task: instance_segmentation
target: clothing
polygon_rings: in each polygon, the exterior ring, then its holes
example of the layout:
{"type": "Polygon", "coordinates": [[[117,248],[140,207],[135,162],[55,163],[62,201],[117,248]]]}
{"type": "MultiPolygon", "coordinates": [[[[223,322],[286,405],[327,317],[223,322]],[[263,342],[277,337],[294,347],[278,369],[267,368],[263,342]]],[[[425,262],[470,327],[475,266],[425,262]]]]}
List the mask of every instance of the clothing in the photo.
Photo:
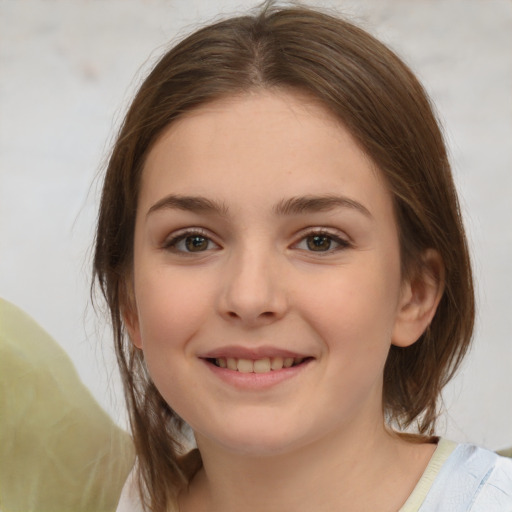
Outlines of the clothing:
{"type": "Polygon", "coordinates": [[[80,379],[70,359],[61,347],[33,320],[17,307],[0,298],[0,510],[31,512],[110,512],[115,510],[123,484],[134,462],[135,454],[130,436],[119,428],[103,410],[80,379]]]}
{"type": "MultiPolygon", "coordinates": [[[[498,455],[493,452],[468,444],[457,444],[441,438],[437,447],[426,469],[411,495],[398,512],[512,512],[512,460],[498,455]]],[[[125,484],[117,512],[141,512],[142,510],[134,485],[135,481],[133,473],[125,484]]]]}
{"type": "Polygon", "coordinates": [[[441,439],[435,452],[424,473],[410,497],[399,512],[512,512],[512,460],[498,455],[490,451],[468,444],[456,444],[448,440],[441,439]]]}

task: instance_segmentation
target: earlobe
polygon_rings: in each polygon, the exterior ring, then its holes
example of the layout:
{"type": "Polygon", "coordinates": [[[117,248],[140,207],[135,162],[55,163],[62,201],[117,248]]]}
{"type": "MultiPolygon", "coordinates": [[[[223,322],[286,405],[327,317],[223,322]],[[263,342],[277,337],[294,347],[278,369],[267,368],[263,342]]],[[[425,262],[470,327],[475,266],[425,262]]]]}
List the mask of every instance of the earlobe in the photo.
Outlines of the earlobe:
{"type": "Polygon", "coordinates": [[[131,284],[127,283],[124,290],[121,311],[121,315],[129,337],[133,345],[139,349],[142,349],[142,343],[137,308],[133,291],[133,288],[131,284]]]}
{"type": "Polygon", "coordinates": [[[435,314],[444,291],[444,265],[440,255],[435,249],[428,249],[423,254],[417,270],[412,277],[403,283],[400,303],[392,335],[392,345],[406,347],[416,342],[429,326],[435,314]]]}
{"type": "Polygon", "coordinates": [[[132,310],[123,310],[122,315],[125,326],[130,340],[135,347],[142,349],[142,343],[139,324],[138,317],[137,313],[132,310]]]}

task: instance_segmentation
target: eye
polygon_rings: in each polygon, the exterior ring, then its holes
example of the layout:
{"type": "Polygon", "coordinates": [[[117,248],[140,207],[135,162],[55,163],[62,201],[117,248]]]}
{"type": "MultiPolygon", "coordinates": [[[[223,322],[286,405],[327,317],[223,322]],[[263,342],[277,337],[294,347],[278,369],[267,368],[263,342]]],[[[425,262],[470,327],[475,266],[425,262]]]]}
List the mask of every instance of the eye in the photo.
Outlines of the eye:
{"type": "Polygon", "coordinates": [[[219,249],[219,245],[214,242],[207,236],[201,232],[193,232],[190,231],[181,233],[173,237],[164,244],[164,248],[175,252],[190,253],[197,253],[219,249]]]}
{"type": "Polygon", "coordinates": [[[320,231],[310,233],[303,237],[295,246],[296,248],[311,252],[331,252],[351,246],[349,242],[334,234],[320,231]]]}

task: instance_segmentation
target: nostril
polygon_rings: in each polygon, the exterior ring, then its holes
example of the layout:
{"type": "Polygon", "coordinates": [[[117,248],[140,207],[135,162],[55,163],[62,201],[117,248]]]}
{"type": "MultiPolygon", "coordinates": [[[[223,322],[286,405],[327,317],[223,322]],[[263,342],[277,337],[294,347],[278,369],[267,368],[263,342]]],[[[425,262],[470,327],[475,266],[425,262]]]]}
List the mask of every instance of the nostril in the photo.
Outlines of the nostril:
{"type": "MultiPolygon", "coordinates": [[[[261,320],[266,319],[270,320],[276,317],[276,313],[272,311],[265,311],[261,313],[256,315],[253,319],[254,320],[260,319],[261,320]]],[[[244,315],[241,315],[234,311],[228,311],[227,314],[228,317],[234,320],[238,320],[245,319],[244,315]]]]}

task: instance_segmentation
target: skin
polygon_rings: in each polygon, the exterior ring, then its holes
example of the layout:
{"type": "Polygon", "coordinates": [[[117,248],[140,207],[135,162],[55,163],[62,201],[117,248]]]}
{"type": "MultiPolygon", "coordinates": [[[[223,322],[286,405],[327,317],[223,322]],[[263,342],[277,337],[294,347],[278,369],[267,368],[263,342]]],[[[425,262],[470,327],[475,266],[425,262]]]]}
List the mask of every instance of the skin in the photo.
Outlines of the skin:
{"type": "MultiPolygon", "coordinates": [[[[125,317],[132,342],[143,351],[151,377],[167,402],[193,428],[204,466],[181,499],[181,510],[263,511],[398,510],[413,489],[434,450],[433,445],[408,443],[386,430],[382,409],[383,369],[391,343],[403,346],[415,343],[432,318],[442,292],[442,283],[425,274],[406,281],[401,277],[398,235],[391,196],[378,170],[361,151],[347,130],[324,109],[307,97],[294,92],[258,92],[211,103],[188,113],[164,132],[149,153],[143,173],[135,230],[132,303],[125,317]],[[254,359],[286,351],[308,359],[283,380],[268,386],[267,377],[232,379],[208,361],[207,356],[254,355],[254,359]]],[[[432,250],[423,257],[438,276],[442,265],[432,250]]]]}

